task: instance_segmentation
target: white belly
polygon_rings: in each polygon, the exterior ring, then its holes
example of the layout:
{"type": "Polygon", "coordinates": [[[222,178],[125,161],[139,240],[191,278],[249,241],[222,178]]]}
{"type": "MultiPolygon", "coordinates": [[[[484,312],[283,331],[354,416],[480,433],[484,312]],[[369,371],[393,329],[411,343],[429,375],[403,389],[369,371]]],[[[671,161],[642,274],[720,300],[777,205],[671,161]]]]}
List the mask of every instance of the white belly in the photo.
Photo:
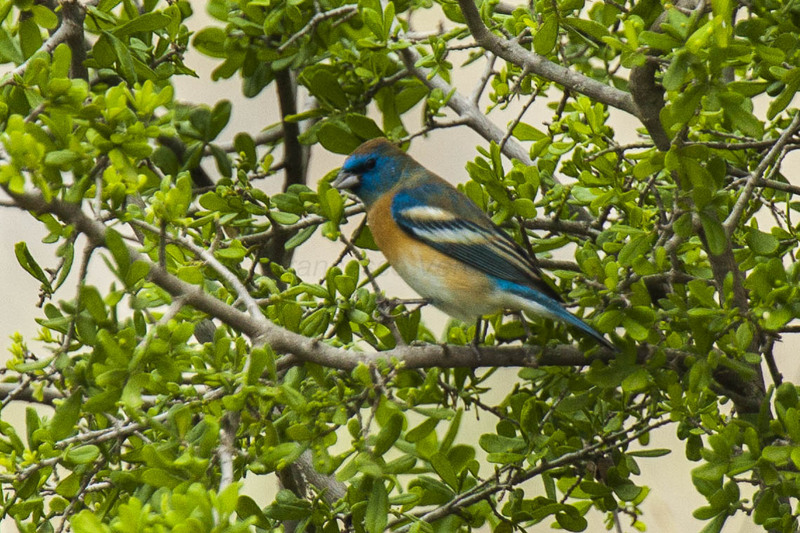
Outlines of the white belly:
{"type": "Polygon", "coordinates": [[[468,267],[462,266],[457,261],[444,257],[440,260],[432,259],[428,253],[422,257],[408,251],[401,261],[397,261],[392,265],[398,273],[415,292],[435,306],[449,315],[468,323],[486,314],[497,312],[503,308],[503,303],[498,300],[496,292],[489,287],[485,281],[485,277],[478,275],[468,267]]]}

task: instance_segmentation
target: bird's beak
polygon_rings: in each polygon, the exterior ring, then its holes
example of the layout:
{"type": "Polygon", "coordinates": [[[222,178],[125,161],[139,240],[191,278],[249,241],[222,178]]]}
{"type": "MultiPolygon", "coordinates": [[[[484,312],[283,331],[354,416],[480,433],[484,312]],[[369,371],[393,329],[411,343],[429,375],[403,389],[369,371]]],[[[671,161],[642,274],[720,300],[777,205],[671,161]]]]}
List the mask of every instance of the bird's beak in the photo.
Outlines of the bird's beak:
{"type": "Polygon", "coordinates": [[[343,170],[339,172],[336,178],[331,182],[331,186],[337,189],[349,189],[360,184],[360,176],[343,170]]]}

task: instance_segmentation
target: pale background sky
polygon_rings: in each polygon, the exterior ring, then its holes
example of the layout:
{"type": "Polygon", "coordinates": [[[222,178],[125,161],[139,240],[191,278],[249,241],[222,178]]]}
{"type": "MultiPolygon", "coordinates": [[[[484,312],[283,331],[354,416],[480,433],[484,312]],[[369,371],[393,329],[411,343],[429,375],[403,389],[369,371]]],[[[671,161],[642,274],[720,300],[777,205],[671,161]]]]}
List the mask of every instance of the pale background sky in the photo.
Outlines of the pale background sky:
{"type": "MultiPolygon", "coordinates": [[[[682,533],[700,530],[706,524],[691,517],[692,511],[705,504],[705,499],[697,493],[691,482],[690,470],[697,465],[684,459],[684,444],[674,436],[674,425],[655,431],[650,446],[675,450],[668,458],[638,459],[643,474],[634,481],[652,488],[642,508],[642,519],[650,532],[682,533]]],[[[0,211],[0,270],[4,273],[5,283],[0,285],[0,356],[5,358],[12,332],[21,332],[35,349],[36,324],[33,318],[42,316],[41,310],[36,308],[38,283],[18,265],[13,252],[14,243],[25,240],[43,267],[53,263],[47,260],[54,252],[54,247],[40,242],[45,233],[27,214],[6,208],[0,211]]],[[[239,78],[211,83],[209,73],[219,63],[190,50],[185,62],[199,73],[199,79],[184,77],[175,79],[178,98],[190,102],[204,102],[211,105],[224,98],[234,102],[232,119],[221,140],[230,140],[237,131],[248,131],[252,136],[278,120],[278,109],[273,86],[250,101],[242,97],[239,78]]],[[[425,138],[414,139],[410,153],[425,166],[454,183],[464,182],[467,178],[465,164],[474,158],[476,145],[487,147],[487,142],[465,127],[436,131],[425,138]]],[[[294,257],[299,272],[313,281],[323,276],[328,263],[337,257],[341,246],[316,236],[314,244],[301,246],[294,257]]],[[[311,187],[315,188],[317,180],[342,163],[344,156],[326,153],[320,146],[314,146],[310,165],[311,187]]],[[[493,430],[494,421],[485,415],[477,422],[471,413],[466,413],[461,428],[461,440],[472,444],[478,449],[476,436],[493,430]]],[[[798,369],[795,344],[786,342],[776,347],[778,362],[786,378],[797,381],[798,369]]],[[[619,143],[636,142],[635,123],[631,123],[625,114],[612,110],[612,122],[619,143]]],[[[469,95],[484,66],[479,63],[454,72],[454,84],[465,94],[469,95]]],[[[505,369],[495,375],[493,396],[488,403],[499,402],[517,379],[515,369],[505,369]]],[[[270,501],[276,482],[250,478],[245,485],[245,491],[262,503],[270,501]]],[[[389,296],[414,297],[414,293],[390,270],[381,283],[389,296]]],[[[17,403],[3,410],[3,419],[11,421],[24,433],[24,404],[17,403]]],[[[552,111],[542,106],[532,106],[525,121],[538,128],[552,116],[552,111]]],[[[429,306],[424,311],[424,319],[436,334],[441,334],[445,316],[429,306]]],[[[747,519],[729,520],[725,533],[757,531],[747,519]]],[[[589,532],[598,533],[606,531],[598,512],[589,515],[589,532]]],[[[111,276],[94,268],[92,282],[102,289],[110,284],[111,276]]],[[[502,113],[495,112],[489,117],[502,126],[515,116],[516,108],[502,113]]],[[[201,28],[208,19],[197,1],[193,27],[201,28]]],[[[264,184],[272,193],[280,184],[283,175],[277,175],[264,184]]],[[[0,524],[0,533],[11,533],[17,529],[9,519],[0,524]]],[[[66,293],[59,294],[60,299],[72,298],[75,282],[67,281],[66,293]]],[[[533,532],[552,531],[546,522],[527,530],[533,532]]],[[[623,515],[621,519],[625,533],[635,531],[623,515]]],[[[421,111],[414,111],[409,116],[420,117],[421,111]]],[[[535,479],[529,486],[541,487],[535,479]]],[[[102,266],[100,261],[95,261],[95,267],[102,266]]]]}

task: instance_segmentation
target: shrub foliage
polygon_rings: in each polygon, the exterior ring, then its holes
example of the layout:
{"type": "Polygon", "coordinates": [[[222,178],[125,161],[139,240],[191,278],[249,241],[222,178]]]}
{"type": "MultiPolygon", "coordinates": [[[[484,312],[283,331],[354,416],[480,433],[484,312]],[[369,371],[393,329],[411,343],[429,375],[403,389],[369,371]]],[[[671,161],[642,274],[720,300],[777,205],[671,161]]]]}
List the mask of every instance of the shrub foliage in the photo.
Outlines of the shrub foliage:
{"type": "Polygon", "coordinates": [[[576,532],[604,519],[608,528],[645,528],[641,507],[650,492],[638,477],[640,462],[683,453],[696,466],[687,474],[708,503],[693,512],[714,533],[737,513],[767,531],[796,532],[800,489],[800,404],[796,385],[784,377],[772,353],[775,344],[799,331],[797,193],[786,161],[800,145],[800,115],[791,103],[800,86],[800,7],[781,1],[536,0],[518,7],[493,0],[359,0],[210,0],[208,4],[125,0],[15,0],[0,7],[0,59],[8,71],[0,83],[0,180],[7,209],[22,209],[44,228],[53,256],[36,258],[24,241],[13,249],[21,267],[39,282],[39,333],[34,340],[15,335],[0,387],[1,407],[27,402],[24,428],[0,421],[0,513],[25,532],[268,531],[521,531],[540,523],[576,532]],[[421,322],[421,304],[392,298],[381,289],[385,268],[363,223],[361,206],[328,185],[334,170],[317,184],[308,179],[311,152],[346,154],[365,140],[382,135],[408,146],[436,128],[469,128],[481,137],[461,189],[539,259],[572,307],[621,347],[617,356],[550,322],[512,315],[488,316],[478,351],[469,346],[477,325],[450,322],[441,338],[421,322]],[[236,131],[231,144],[219,140],[233,109],[227,100],[210,107],[175,98],[174,78],[196,75],[184,56],[190,47],[218,61],[209,81],[237,77],[255,105],[279,108],[281,120],[259,132],[236,131]],[[314,244],[314,238],[339,241],[343,250],[320,280],[291,267],[294,249],[314,244]],[[637,127],[638,141],[625,143],[608,123],[612,109],[637,127]],[[651,431],[674,431],[684,450],[648,447],[651,431]],[[243,489],[244,478],[282,485],[273,500],[243,489]],[[499,403],[486,397],[498,367],[507,367],[504,395],[499,403]],[[191,12],[204,6],[214,21],[190,32],[191,12]],[[494,421],[494,431],[480,435],[468,430],[476,414],[494,421]],[[444,22],[432,31],[418,31],[414,22],[432,13],[444,22]],[[114,282],[103,287],[86,274],[91,267],[112,272],[114,282]],[[466,86],[451,81],[468,66],[480,74],[466,86]],[[280,191],[268,194],[263,184],[278,182],[280,191]]]}

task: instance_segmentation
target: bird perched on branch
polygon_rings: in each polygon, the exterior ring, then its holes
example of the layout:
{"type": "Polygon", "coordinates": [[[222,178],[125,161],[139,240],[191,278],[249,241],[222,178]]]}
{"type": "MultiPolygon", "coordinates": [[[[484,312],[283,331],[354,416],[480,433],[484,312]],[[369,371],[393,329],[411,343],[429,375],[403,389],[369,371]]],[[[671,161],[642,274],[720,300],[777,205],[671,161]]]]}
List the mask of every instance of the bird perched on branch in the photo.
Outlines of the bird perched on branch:
{"type": "Polygon", "coordinates": [[[566,323],[588,335],[607,348],[616,351],[615,347],[598,332],[563,307],[561,298],[544,280],[534,261],[509,235],[504,232],[471,200],[443,179],[428,170],[387,140],[380,137],[363,143],[347,158],[332,186],[350,190],[364,202],[367,212],[367,221],[375,241],[391,265],[416,292],[447,314],[464,321],[470,321],[505,309],[520,310],[566,323]]]}

